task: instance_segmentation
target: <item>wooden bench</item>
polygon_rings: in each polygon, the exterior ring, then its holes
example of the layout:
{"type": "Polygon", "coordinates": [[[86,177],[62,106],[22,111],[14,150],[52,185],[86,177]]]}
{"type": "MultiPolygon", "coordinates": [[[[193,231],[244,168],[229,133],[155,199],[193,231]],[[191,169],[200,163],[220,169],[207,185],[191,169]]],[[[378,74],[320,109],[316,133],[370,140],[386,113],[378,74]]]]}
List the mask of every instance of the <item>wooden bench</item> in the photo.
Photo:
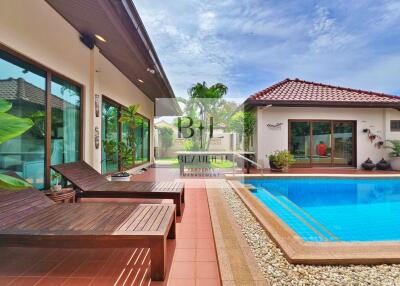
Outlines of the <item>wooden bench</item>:
{"type": "Polygon", "coordinates": [[[176,207],[176,212],[178,216],[182,215],[184,200],[184,183],[180,182],[140,182],[136,181],[124,182],[115,182],[109,181],[84,161],[76,162],[51,166],[53,170],[59,173],[66,179],[71,182],[73,186],[79,190],[77,194],[78,197],[87,198],[147,198],[168,199],[172,199],[176,207]]]}
{"type": "Polygon", "coordinates": [[[121,203],[89,203],[67,204],[56,204],[39,191],[35,189],[30,189],[19,191],[0,190],[0,247],[7,247],[13,246],[20,247],[90,248],[97,247],[115,248],[124,247],[137,247],[150,248],[151,256],[151,276],[153,280],[164,280],[166,271],[166,238],[175,239],[175,206],[171,204],[143,204],[121,203]]]}

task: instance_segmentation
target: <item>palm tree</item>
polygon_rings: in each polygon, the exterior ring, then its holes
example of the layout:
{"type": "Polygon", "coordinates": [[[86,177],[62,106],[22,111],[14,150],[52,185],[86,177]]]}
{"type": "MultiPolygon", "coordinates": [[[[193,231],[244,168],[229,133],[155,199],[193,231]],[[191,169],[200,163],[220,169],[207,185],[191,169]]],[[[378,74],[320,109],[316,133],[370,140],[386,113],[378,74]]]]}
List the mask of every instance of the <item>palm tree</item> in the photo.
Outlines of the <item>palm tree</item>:
{"type": "MultiPolygon", "coordinates": [[[[228,89],[225,85],[221,83],[217,83],[209,87],[207,85],[204,81],[203,83],[198,83],[192,86],[188,91],[188,93],[192,103],[192,107],[197,107],[200,111],[200,119],[207,127],[208,125],[209,115],[213,112],[215,112],[215,110],[218,105],[219,100],[225,95],[227,94],[228,89]]],[[[202,134],[201,139],[200,146],[204,149],[208,149],[210,142],[207,138],[206,134],[202,134]]]]}

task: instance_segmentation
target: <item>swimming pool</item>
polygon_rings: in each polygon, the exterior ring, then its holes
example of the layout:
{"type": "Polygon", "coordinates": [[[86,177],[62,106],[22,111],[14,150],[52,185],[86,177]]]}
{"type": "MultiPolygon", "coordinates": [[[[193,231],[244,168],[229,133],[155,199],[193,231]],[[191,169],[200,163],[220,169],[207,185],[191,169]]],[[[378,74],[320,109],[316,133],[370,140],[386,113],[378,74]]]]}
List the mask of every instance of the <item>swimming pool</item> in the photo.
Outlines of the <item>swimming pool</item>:
{"type": "Polygon", "coordinates": [[[336,241],[358,241],[362,242],[373,241],[391,241],[400,240],[400,179],[384,178],[371,179],[353,178],[295,178],[279,178],[244,180],[243,184],[252,185],[256,188],[251,193],[282,220],[305,241],[313,242],[336,241]]]}

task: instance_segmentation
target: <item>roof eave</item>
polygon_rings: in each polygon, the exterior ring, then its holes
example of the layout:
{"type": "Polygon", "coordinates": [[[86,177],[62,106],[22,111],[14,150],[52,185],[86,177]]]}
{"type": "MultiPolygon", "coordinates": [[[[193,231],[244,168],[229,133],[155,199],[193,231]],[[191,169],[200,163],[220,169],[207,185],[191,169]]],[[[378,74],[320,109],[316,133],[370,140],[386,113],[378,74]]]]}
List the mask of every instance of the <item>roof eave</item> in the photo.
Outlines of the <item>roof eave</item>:
{"type": "MultiPolygon", "coordinates": [[[[123,4],[128,13],[131,12],[133,13],[134,17],[140,28],[144,37],[148,47],[152,53],[153,56],[156,63],[156,65],[161,75],[162,79],[168,90],[171,98],[174,98],[175,96],[171,85],[164,70],[160,60],[157,54],[153,44],[150,38],[137,10],[133,2],[134,1],[131,1],[123,0],[123,4]]],[[[145,46],[147,45],[144,42],[145,46]]]]}
{"type": "Polygon", "coordinates": [[[368,102],[332,102],[310,101],[287,101],[265,100],[258,100],[249,98],[244,102],[244,106],[248,109],[252,107],[272,105],[274,106],[289,107],[335,107],[350,108],[354,107],[363,108],[389,108],[400,109],[400,103],[390,103],[368,102]]]}

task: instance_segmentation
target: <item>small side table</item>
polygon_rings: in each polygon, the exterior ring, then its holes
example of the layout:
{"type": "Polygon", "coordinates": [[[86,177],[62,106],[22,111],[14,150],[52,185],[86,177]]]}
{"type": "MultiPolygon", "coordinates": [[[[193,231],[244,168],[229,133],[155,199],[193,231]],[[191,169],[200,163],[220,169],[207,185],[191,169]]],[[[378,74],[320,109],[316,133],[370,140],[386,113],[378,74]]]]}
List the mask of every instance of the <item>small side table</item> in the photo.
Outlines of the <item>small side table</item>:
{"type": "Polygon", "coordinates": [[[44,191],[44,194],[52,200],[57,203],[75,203],[75,198],[76,192],[71,188],[63,188],[60,192],[56,192],[49,190],[44,191]]]}

